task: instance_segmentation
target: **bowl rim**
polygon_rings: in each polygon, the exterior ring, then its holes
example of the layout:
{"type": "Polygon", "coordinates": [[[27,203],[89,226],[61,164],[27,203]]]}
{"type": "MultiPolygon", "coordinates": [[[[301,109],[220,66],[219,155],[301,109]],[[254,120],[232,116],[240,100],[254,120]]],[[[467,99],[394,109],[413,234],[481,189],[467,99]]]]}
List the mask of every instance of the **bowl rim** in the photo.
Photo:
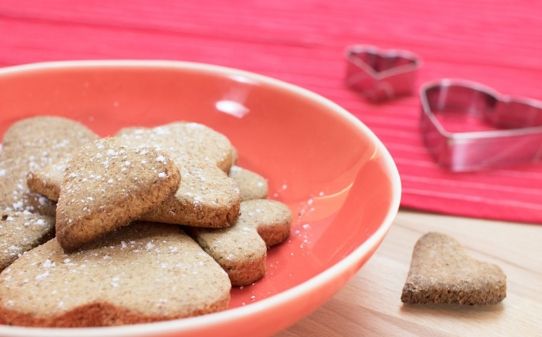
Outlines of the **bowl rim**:
{"type": "Polygon", "coordinates": [[[219,312],[195,317],[166,321],[109,327],[71,328],[49,328],[12,326],[0,325],[0,334],[14,336],[53,336],[64,337],[76,335],[83,337],[98,336],[139,336],[151,333],[168,333],[197,330],[214,325],[220,325],[232,320],[240,319],[247,315],[266,311],[308,294],[348,271],[355,264],[377,247],[389,229],[399,209],[401,193],[401,183],[398,170],[389,152],[378,138],[366,125],[345,109],[328,99],[307,89],[267,76],[239,69],[202,63],[167,60],[127,60],[87,60],[42,62],[4,67],[0,68],[0,77],[33,71],[85,68],[146,68],[188,70],[230,76],[241,76],[246,79],[267,84],[290,92],[321,104],[356,128],[373,142],[384,163],[384,167],[391,180],[391,202],[385,217],[377,230],[365,241],[346,256],[330,267],[300,284],[257,302],[248,305],[219,312]]]}

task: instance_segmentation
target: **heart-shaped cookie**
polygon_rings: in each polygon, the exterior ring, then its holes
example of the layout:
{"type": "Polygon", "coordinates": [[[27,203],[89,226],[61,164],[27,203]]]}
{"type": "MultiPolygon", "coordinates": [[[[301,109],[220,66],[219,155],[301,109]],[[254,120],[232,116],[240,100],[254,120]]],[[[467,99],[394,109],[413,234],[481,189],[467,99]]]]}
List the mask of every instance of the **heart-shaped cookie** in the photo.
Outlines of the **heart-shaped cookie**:
{"type": "Polygon", "coordinates": [[[239,206],[240,200],[239,189],[233,180],[226,174],[232,165],[234,159],[231,144],[226,137],[206,126],[197,123],[177,122],[150,129],[140,128],[130,128],[121,130],[117,136],[121,140],[133,146],[145,146],[150,145],[168,154],[180,169],[182,182],[176,193],[159,207],[154,209],[143,217],[144,220],[177,224],[182,224],[195,227],[222,228],[231,226],[236,220],[239,214],[239,206]]]}
{"type": "Polygon", "coordinates": [[[2,150],[0,154],[0,210],[17,211],[27,211],[54,216],[55,211],[54,204],[42,196],[29,191],[26,184],[26,177],[29,171],[33,170],[38,171],[81,146],[98,138],[93,132],[78,122],[59,117],[44,116],[24,119],[13,124],[4,134],[2,150]]]}
{"type": "Polygon", "coordinates": [[[199,315],[228,308],[231,285],[226,274],[214,260],[210,257],[188,236],[176,226],[152,223],[135,223],[113,233],[75,253],[66,254],[55,238],[25,254],[0,274],[0,323],[11,325],[73,327],[104,326],[141,323],[199,315]]]}
{"type": "Polygon", "coordinates": [[[420,63],[417,56],[407,51],[401,50],[382,50],[373,46],[361,45],[357,45],[348,47],[347,54],[347,69],[346,82],[349,87],[357,91],[370,101],[381,101],[412,93],[416,78],[416,73],[420,63]]]}
{"type": "Polygon", "coordinates": [[[498,266],[476,260],[468,255],[460,244],[454,239],[444,234],[432,232],[424,235],[417,242],[414,248],[410,270],[400,299],[405,303],[418,304],[426,303],[445,304],[495,304],[503,300],[506,296],[506,276],[498,266]]]}
{"type": "Polygon", "coordinates": [[[241,202],[239,218],[233,226],[223,229],[193,229],[192,233],[202,248],[217,261],[228,274],[233,286],[244,286],[252,283],[265,276],[265,264],[267,248],[285,241],[289,235],[292,216],[289,207],[277,201],[261,199],[241,202]]]}
{"type": "Polygon", "coordinates": [[[180,175],[177,168],[167,155],[152,148],[140,148],[128,147],[115,138],[106,138],[94,142],[81,148],[72,158],[65,171],[57,207],[56,232],[58,242],[65,250],[72,250],[105,234],[127,224],[160,205],[163,201],[172,196],[179,187],[180,175]]]}
{"type": "Polygon", "coordinates": [[[438,164],[452,171],[472,171],[535,162],[539,161],[542,154],[542,102],[530,99],[512,97],[501,94],[481,84],[462,80],[443,79],[439,81],[425,85],[420,89],[421,112],[421,129],[424,141],[430,153],[438,164]],[[463,119],[463,130],[447,130],[438,118],[463,119]],[[468,131],[467,118],[476,121],[477,129],[468,131]]]}
{"type": "Polygon", "coordinates": [[[239,188],[241,201],[244,201],[256,199],[263,199],[267,197],[268,191],[268,184],[266,179],[260,175],[254,172],[239,166],[233,165],[229,172],[229,177],[233,179],[239,188]]]}

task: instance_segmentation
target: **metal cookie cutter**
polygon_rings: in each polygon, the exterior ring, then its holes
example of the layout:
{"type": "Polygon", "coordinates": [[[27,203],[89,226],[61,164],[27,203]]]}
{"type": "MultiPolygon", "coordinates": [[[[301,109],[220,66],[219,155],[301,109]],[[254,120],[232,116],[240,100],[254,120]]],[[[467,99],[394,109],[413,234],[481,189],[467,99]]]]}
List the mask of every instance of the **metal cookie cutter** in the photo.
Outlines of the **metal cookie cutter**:
{"type": "Polygon", "coordinates": [[[533,99],[513,97],[501,94],[490,88],[478,83],[462,80],[443,79],[439,81],[422,86],[420,91],[421,109],[421,129],[425,143],[436,162],[442,166],[456,172],[473,171],[539,161],[542,155],[542,102],[533,99]],[[475,119],[486,125],[483,131],[469,131],[451,132],[446,130],[438,119],[439,115],[452,118],[457,117],[475,119]]]}
{"type": "Polygon", "coordinates": [[[405,95],[411,94],[414,90],[417,71],[420,65],[420,61],[416,55],[410,52],[402,50],[381,50],[376,47],[367,45],[354,45],[347,48],[346,56],[347,58],[347,67],[346,82],[349,87],[359,92],[369,100],[375,102],[382,101],[405,95]]]}

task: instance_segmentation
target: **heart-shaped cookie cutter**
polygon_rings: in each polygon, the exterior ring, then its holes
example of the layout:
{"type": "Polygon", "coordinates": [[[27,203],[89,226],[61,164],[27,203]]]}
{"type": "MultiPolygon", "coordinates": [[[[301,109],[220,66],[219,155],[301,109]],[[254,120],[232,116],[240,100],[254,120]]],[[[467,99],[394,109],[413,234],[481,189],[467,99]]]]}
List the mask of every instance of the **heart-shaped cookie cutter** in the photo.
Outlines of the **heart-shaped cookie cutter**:
{"type": "Polygon", "coordinates": [[[424,141],[429,151],[438,164],[452,171],[458,172],[473,171],[535,162],[539,161],[542,155],[542,102],[533,99],[513,97],[501,94],[490,88],[479,83],[463,80],[443,79],[436,82],[423,85],[420,90],[421,112],[421,129],[424,141]],[[478,118],[495,129],[480,131],[452,132],[445,129],[437,117],[438,114],[454,114],[458,116],[478,118]]]}
{"type": "Polygon", "coordinates": [[[347,48],[346,55],[347,60],[346,83],[350,88],[357,91],[369,100],[377,102],[391,99],[400,96],[411,94],[414,90],[417,72],[420,65],[419,58],[414,54],[405,50],[382,50],[374,46],[366,45],[354,45],[347,48]]]}

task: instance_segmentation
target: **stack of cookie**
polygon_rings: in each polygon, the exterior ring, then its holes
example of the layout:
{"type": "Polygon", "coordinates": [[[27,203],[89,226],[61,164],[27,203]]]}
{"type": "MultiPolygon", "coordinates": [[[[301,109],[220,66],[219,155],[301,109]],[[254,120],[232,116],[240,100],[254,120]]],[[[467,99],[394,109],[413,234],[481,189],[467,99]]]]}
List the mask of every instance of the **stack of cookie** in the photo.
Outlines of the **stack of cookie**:
{"type": "Polygon", "coordinates": [[[173,319],[218,311],[228,308],[231,287],[251,284],[264,276],[267,249],[286,240],[290,232],[291,214],[287,206],[279,202],[267,199],[267,181],[259,175],[235,165],[237,153],[226,137],[201,124],[180,122],[153,128],[130,128],[121,130],[115,137],[102,139],[80,123],[57,117],[36,117],[17,122],[5,134],[0,156],[0,234],[4,238],[0,245],[0,323],[29,326],[105,326],[173,319]]]}

